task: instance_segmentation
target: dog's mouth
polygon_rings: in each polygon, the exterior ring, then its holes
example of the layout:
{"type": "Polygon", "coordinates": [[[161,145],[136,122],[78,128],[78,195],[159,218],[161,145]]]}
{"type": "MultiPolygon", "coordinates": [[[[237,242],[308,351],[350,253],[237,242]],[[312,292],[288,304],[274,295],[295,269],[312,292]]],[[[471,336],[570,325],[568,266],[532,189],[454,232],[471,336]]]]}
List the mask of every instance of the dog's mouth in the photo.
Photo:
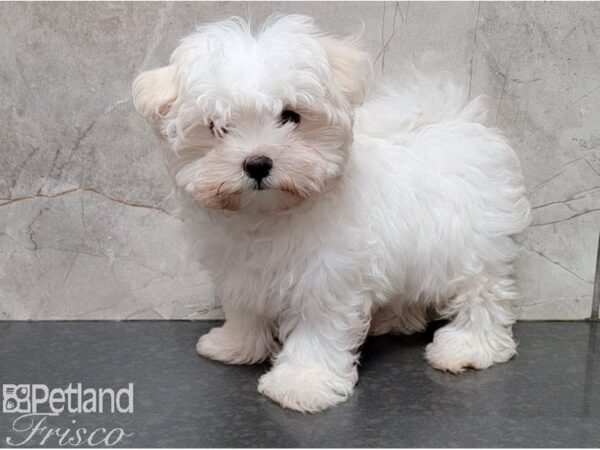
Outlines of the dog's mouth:
{"type": "Polygon", "coordinates": [[[290,195],[298,199],[304,199],[308,197],[308,193],[299,191],[295,184],[291,180],[274,184],[268,179],[266,179],[259,181],[254,181],[251,187],[251,192],[264,191],[275,191],[290,195]]]}
{"type": "Polygon", "coordinates": [[[262,191],[271,188],[262,180],[260,181],[254,181],[252,188],[252,190],[258,191],[262,191]]]}

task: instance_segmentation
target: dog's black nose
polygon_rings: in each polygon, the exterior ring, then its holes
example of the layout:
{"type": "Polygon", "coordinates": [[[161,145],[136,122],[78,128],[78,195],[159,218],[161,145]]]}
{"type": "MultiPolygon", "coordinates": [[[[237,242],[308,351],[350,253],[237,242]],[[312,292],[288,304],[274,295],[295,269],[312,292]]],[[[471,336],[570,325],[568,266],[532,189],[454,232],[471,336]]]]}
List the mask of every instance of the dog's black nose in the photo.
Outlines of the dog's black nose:
{"type": "Polygon", "coordinates": [[[243,169],[247,175],[251,178],[255,180],[260,184],[263,179],[268,176],[273,165],[273,162],[271,158],[264,156],[250,156],[244,161],[243,165],[243,169]]]}

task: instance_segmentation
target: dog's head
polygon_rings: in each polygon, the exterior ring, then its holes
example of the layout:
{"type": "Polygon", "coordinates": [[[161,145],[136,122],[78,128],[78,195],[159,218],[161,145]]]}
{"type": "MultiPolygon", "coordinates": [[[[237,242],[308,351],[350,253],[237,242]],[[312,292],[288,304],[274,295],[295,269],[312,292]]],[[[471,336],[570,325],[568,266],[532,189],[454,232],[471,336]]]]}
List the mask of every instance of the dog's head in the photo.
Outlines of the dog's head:
{"type": "Polygon", "coordinates": [[[247,23],[237,18],[201,27],[198,32],[184,39],[171,56],[171,65],[141,73],[133,83],[133,98],[136,109],[154,127],[165,142],[167,163],[178,187],[204,207],[221,209],[273,213],[294,207],[306,199],[327,191],[343,173],[352,137],[353,108],[363,102],[370,65],[367,55],[345,40],[323,35],[310,18],[302,16],[284,16],[267,22],[260,32],[253,35],[247,23]]]}

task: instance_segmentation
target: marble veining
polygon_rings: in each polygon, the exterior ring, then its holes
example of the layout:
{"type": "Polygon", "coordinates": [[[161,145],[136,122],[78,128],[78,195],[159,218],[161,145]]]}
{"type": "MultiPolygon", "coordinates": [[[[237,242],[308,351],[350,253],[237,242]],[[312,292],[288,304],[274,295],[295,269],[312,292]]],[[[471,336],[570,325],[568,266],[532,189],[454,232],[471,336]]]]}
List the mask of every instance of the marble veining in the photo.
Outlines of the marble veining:
{"type": "Polygon", "coordinates": [[[172,216],[174,204],[156,140],[132,108],[129,85],[139,71],[166,63],[178,40],[200,23],[234,15],[251,16],[255,24],[274,12],[312,14],[323,28],[341,34],[354,34],[364,26],[362,42],[373,57],[376,74],[392,79],[410,63],[427,70],[447,69],[466,84],[471,97],[487,93],[490,105],[489,124],[504,129],[520,156],[534,208],[532,226],[518,237],[524,248],[516,270],[523,294],[521,317],[528,319],[583,319],[590,316],[600,215],[600,85],[598,76],[600,3],[417,3],[403,2],[261,3],[257,2],[189,3],[4,3],[0,5],[0,98],[0,256],[0,319],[162,319],[222,317],[211,283],[195,256],[187,254],[177,219],[172,216]]]}

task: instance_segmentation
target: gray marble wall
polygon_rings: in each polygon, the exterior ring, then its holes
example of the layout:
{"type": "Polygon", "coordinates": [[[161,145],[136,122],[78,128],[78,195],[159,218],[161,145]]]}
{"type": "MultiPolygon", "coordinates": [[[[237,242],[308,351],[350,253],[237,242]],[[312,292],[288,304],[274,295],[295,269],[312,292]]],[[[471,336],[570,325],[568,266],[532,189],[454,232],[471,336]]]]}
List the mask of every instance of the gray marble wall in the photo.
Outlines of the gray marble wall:
{"type": "Polygon", "coordinates": [[[190,32],[196,24],[235,15],[250,16],[257,23],[274,11],[312,14],[325,29],[344,34],[354,33],[365,23],[364,44],[374,57],[377,71],[393,77],[409,61],[426,68],[442,68],[454,71],[468,84],[472,96],[487,92],[491,100],[489,123],[504,128],[520,155],[534,207],[533,225],[518,238],[525,244],[517,269],[524,296],[522,317],[530,319],[581,319],[590,317],[596,249],[600,219],[600,4],[586,3],[278,3],[0,3],[0,319],[160,319],[221,317],[211,283],[197,261],[182,257],[184,245],[177,220],[169,214],[173,209],[169,185],[155,138],[132,108],[129,85],[139,71],[164,64],[180,38],[190,32]]]}

